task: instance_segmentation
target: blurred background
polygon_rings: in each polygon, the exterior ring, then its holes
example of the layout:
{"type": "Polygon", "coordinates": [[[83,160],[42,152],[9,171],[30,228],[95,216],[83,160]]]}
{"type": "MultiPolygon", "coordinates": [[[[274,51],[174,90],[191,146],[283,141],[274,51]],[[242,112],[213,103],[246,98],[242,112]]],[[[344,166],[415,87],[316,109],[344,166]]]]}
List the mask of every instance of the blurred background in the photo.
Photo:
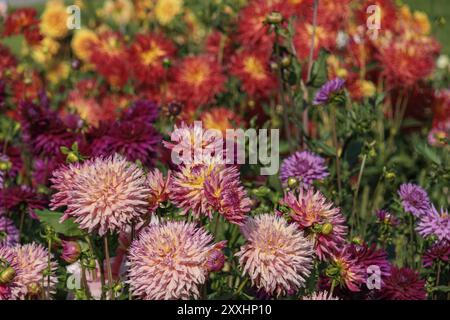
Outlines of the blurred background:
{"type": "MultiPolygon", "coordinates": [[[[406,3],[411,6],[412,9],[424,11],[428,14],[433,25],[433,33],[441,43],[443,47],[442,53],[450,54],[450,0],[402,0],[404,1],[397,1],[401,3],[406,3]]],[[[0,0],[0,2],[5,2],[12,7],[16,7],[33,5],[38,9],[44,7],[45,0],[0,0]]],[[[65,1],[69,4],[73,3],[73,1],[65,1]]],[[[103,0],[94,0],[97,2],[101,2],[103,0]]],[[[205,0],[197,0],[201,2],[205,0]]]]}

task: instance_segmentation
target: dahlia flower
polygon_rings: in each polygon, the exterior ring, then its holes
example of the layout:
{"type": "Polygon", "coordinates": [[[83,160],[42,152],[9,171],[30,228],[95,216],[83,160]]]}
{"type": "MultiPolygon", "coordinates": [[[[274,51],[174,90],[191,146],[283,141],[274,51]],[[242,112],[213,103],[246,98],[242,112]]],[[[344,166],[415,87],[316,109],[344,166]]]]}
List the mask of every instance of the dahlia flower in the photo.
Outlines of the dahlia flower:
{"type": "Polygon", "coordinates": [[[290,208],[290,216],[295,221],[299,228],[305,231],[305,235],[313,241],[316,253],[320,260],[326,260],[342,244],[347,233],[347,228],[345,225],[345,220],[339,209],[334,207],[332,202],[328,202],[326,198],[318,191],[311,189],[306,190],[300,187],[298,197],[292,192],[286,193],[281,203],[290,208]]]}
{"type": "Polygon", "coordinates": [[[147,185],[150,191],[150,197],[149,201],[150,211],[153,212],[158,208],[160,204],[164,202],[168,199],[171,181],[171,172],[169,171],[165,179],[163,175],[157,168],[147,173],[147,185]]]}
{"type": "Polygon", "coordinates": [[[22,275],[23,271],[17,261],[17,255],[14,248],[0,245],[0,300],[15,300],[19,299],[25,295],[26,291],[19,279],[22,275]]]}
{"type": "Polygon", "coordinates": [[[240,127],[244,122],[240,116],[231,110],[226,108],[218,107],[219,108],[214,108],[206,111],[202,113],[201,118],[202,123],[205,129],[216,129],[221,131],[224,136],[227,129],[231,129],[240,127]]]}
{"type": "Polygon", "coordinates": [[[426,250],[423,256],[423,266],[427,268],[431,268],[433,264],[439,262],[443,262],[444,264],[448,264],[450,255],[450,242],[445,240],[433,244],[432,247],[426,250]]]}
{"type": "Polygon", "coordinates": [[[18,266],[21,270],[21,273],[17,275],[17,282],[24,288],[26,288],[26,294],[19,297],[23,299],[27,297],[33,298],[37,298],[42,294],[47,292],[51,295],[55,294],[56,290],[56,285],[58,280],[55,274],[57,267],[57,263],[52,260],[50,262],[50,266],[48,261],[49,255],[47,249],[40,244],[32,243],[21,246],[17,246],[13,248],[15,252],[16,256],[15,260],[18,266]]]}
{"type": "Polygon", "coordinates": [[[325,164],[325,160],[319,156],[309,151],[298,151],[287,158],[283,160],[280,170],[280,178],[284,186],[287,186],[287,180],[291,177],[295,177],[299,182],[306,187],[308,187],[316,180],[321,180],[329,175],[327,168],[325,164]]]}
{"type": "Polygon", "coordinates": [[[332,293],[325,290],[324,291],[320,291],[312,293],[311,295],[302,297],[302,300],[339,300],[339,298],[335,297],[332,293]]]}
{"type": "Polygon", "coordinates": [[[419,217],[429,210],[431,205],[427,192],[419,186],[411,183],[404,183],[399,187],[398,193],[402,202],[402,205],[405,211],[412,213],[415,217],[419,217]]]}
{"type": "Polygon", "coordinates": [[[335,79],[327,81],[319,90],[316,94],[314,99],[313,101],[313,105],[323,105],[332,102],[334,97],[339,94],[344,90],[345,84],[345,80],[344,80],[340,78],[335,78],[335,79]]]}
{"type": "Polygon", "coordinates": [[[63,206],[67,207],[61,221],[72,217],[79,224],[81,228],[90,232],[96,231],[101,237],[108,232],[118,232],[134,221],[142,218],[148,211],[148,204],[150,196],[150,190],[146,184],[146,178],[143,170],[134,164],[126,161],[123,157],[116,154],[105,158],[101,157],[89,160],[81,164],[72,164],[55,172],[52,179],[53,188],[57,190],[51,200],[51,208],[56,209],[63,206]]]}
{"type": "Polygon", "coordinates": [[[138,239],[133,242],[129,250],[128,260],[130,289],[133,295],[141,299],[150,300],[165,299],[163,300],[198,298],[200,294],[199,287],[204,284],[211,269],[211,255],[216,256],[216,251],[223,249],[224,243],[213,244],[213,236],[194,224],[183,221],[168,221],[166,222],[154,222],[141,232],[138,239]]]}
{"type": "Polygon", "coordinates": [[[450,241],[450,217],[448,211],[442,209],[439,213],[433,204],[429,210],[424,214],[420,217],[416,227],[416,229],[421,236],[425,237],[434,236],[440,241],[445,240],[450,241]]]}
{"type": "Polygon", "coordinates": [[[19,243],[20,239],[20,236],[19,231],[15,225],[13,221],[5,216],[2,216],[2,212],[1,214],[2,209],[0,209],[0,246],[13,246],[18,243],[19,243]]]}
{"type": "Polygon", "coordinates": [[[43,35],[53,38],[58,39],[64,38],[67,34],[69,30],[67,26],[67,22],[69,18],[66,8],[63,1],[57,0],[51,0],[46,6],[41,18],[40,28],[43,35]]]}
{"type": "Polygon", "coordinates": [[[232,57],[232,64],[231,73],[241,80],[243,89],[250,97],[267,97],[277,86],[276,77],[270,72],[269,65],[269,55],[263,52],[257,52],[248,50],[239,53],[232,57]]]}
{"type": "Polygon", "coordinates": [[[93,31],[88,29],[82,28],[83,29],[76,30],[73,37],[71,42],[71,46],[72,50],[77,57],[83,61],[89,61],[92,50],[92,46],[96,44],[99,40],[97,34],[93,31]]]}
{"type": "Polygon", "coordinates": [[[397,218],[391,213],[385,210],[377,210],[375,213],[376,216],[379,224],[380,223],[386,225],[394,226],[398,225],[399,222],[397,218]]]}
{"type": "Polygon", "coordinates": [[[259,290],[271,296],[280,296],[297,292],[299,288],[303,287],[311,272],[313,257],[312,245],[303,235],[302,231],[298,230],[294,224],[289,224],[282,218],[269,214],[263,214],[253,218],[249,217],[241,229],[246,241],[237,254],[239,258],[239,262],[244,274],[249,276],[252,284],[259,290]]]}
{"type": "Polygon", "coordinates": [[[359,292],[361,289],[361,285],[365,282],[365,278],[366,270],[349,251],[344,248],[338,252],[333,255],[330,260],[330,264],[325,272],[326,276],[330,279],[331,283],[333,283],[341,288],[350,290],[352,292],[359,292]]]}
{"type": "Polygon", "coordinates": [[[205,56],[200,56],[196,57],[186,57],[176,69],[175,79],[176,81],[175,88],[176,86],[177,97],[183,101],[188,101],[195,105],[201,105],[212,101],[215,95],[222,92],[225,79],[219,64],[205,56]]]}
{"type": "Polygon", "coordinates": [[[175,46],[163,36],[159,34],[138,34],[135,39],[129,50],[131,65],[136,78],[141,84],[154,85],[164,78],[165,73],[163,63],[163,59],[173,57],[175,50],[175,46]]]}
{"type": "Polygon", "coordinates": [[[232,166],[228,167],[222,168],[217,168],[211,172],[210,176],[205,181],[205,194],[208,201],[212,206],[216,210],[229,222],[237,224],[241,224],[244,220],[246,214],[250,211],[251,201],[247,196],[246,192],[240,181],[240,176],[237,167],[232,166]]]}
{"type": "MultiPolygon", "coordinates": [[[[313,23],[311,22],[303,21],[296,24],[296,33],[294,39],[294,45],[296,49],[297,55],[300,60],[304,61],[308,58],[310,51],[311,43],[311,39],[314,31],[313,23]]],[[[316,25],[315,32],[315,37],[313,55],[314,59],[317,59],[321,49],[325,49],[331,51],[336,47],[337,31],[338,29],[328,25],[320,24],[322,25],[316,25]]]]}
{"type": "Polygon", "coordinates": [[[21,210],[25,207],[30,217],[34,219],[38,219],[36,214],[36,210],[41,210],[45,209],[48,201],[43,195],[39,194],[34,190],[27,186],[14,186],[3,189],[3,192],[0,192],[0,203],[2,203],[7,211],[11,211],[16,212],[21,210]]]}
{"type": "Polygon", "coordinates": [[[427,295],[425,288],[425,280],[420,279],[418,272],[412,269],[408,268],[401,268],[393,267],[391,276],[387,279],[379,294],[379,298],[383,299],[392,300],[425,300],[427,295]]]}
{"type": "Polygon", "coordinates": [[[155,6],[154,11],[156,19],[161,25],[166,25],[170,23],[176,16],[182,12],[183,8],[183,0],[158,0],[155,6]]]}

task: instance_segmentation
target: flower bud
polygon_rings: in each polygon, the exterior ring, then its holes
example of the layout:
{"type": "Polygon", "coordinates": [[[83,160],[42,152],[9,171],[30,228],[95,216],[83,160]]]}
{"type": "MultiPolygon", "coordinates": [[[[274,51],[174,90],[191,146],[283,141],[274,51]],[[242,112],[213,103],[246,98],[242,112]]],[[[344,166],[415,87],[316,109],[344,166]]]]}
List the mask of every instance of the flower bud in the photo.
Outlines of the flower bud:
{"type": "Polygon", "coordinates": [[[0,272],[0,284],[7,284],[11,282],[14,278],[16,274],[16,273],[15,269],[10,266],[9,266],[0,272]]]}
{"type": "Polygon", "coordinates": [[[183,106],[182,104],[176,101],[173,101],[168,104],[168,110],[169,114],[173,116],[177,116],[181,113],[183,106]]]}
{"type": "Polygon", "coordinates": [[[298,186],[299,182],[297,178],[295,177],[289,177],[287,181],[287,184],[290,189],[294,189],[298,186]]]}
{"type": "Polygon", "coordinates": [[[72,69],[77,70],[81,67],[81,61],[78,59],[74,59],[73,61],[72,59],[71,65],[72,69]]]}
{"type": "Polygon", "coordinates": [[[61,257],[61,259],[62,259],[68,263],[71,264],[75,262],[79,259],[81,252],[81,248],[79,244],[77,242],[73,241],[68,241],[62,240],[62,244],[63,250],[61,257]]]}
{"type": "Polygon", "coordinates": [[[0,171],[9,171],[11,169],[12,165],[12,163],[8,160],[0,160],[0,171]]]}
{"type": "Polygon", "coordinates": [[[271,12],[271,13],[267,15],[266,19],[267,23],[274,25],[277,25],[283,22],[283,17],[281,13],[279,12],[271,12]]]}
{"type": "Polygon", "coordinates": [[[39,295],[41,291],[41,287],[38,283],[34,282],[27,286],[28,294],[29,296],[34,297],[39,295]]]}
{"type": "Polygon", "coordinates": [[[333,229],[333,225],[330,223],[326,223],[322,225],[321,233],[324,235],[328,235],[332,233],[333,229]]]}
{"type": "Polygon", "coordinates": [[[208,256],[207,259],[206,265],[209,271],[214,272],[216,272],[222,270],[224,266],[225,261],[225,257],[221,250],[212,250],[208,256]]]}
{"type": "Polygon", "coordinates": [[[80,160],[77,154],[71,151],[71,152],[68,153],[66,158],[67,162],[71,163],[75,163],[79,161],[80,160]]]}
{"type": "Polygon", "coordinates": [[[164,57],[162,64],[163,62],[163,67],[165,68],[169,68],[171,65],[171,61],[170,59],[166,57],[165,59],[164,57]]]}
{"type": "Polygon", "coordinates": [[[281,60],[281,65],[285,68],[289,67],[291,65],[292,61],[291,57],[289,55],[285,55],[281,60]]]}

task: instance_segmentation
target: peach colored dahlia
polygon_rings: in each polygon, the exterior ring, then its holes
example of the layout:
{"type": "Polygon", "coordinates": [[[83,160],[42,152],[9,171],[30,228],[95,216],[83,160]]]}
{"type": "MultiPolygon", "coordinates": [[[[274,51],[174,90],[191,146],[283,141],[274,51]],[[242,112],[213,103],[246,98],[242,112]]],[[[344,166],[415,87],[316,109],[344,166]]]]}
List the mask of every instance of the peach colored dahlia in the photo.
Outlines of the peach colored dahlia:
{"type": "Polygon", "coordinates": [[[53,196],[51,202],[52,210],[66,205],[65,215],[61,218],[61,222],[71,217],[84,229],[90,232],[96,231],[101,236],[108,232],[116,232],[122,230],[133,221],[138,220],[148,212],[150,193],[143,170],[133,163],[127,162],[125,158],[117,154],[105,158],[101,157],[86,161],[81,164],[73,164],[56,171],[52,180],[53,186],[57,191],[53,196]]]}
{"type": "Polygon", "coordinates": [[[209,271],[216,269],[211,265],[211,261],[217,259],[217,250],[223,249],[224,242],[213,244],[213,237],[203,229],[198,227],[193,223],[179,221],[153,222],[147,228],[140,233],[139,238],[134,241],[130,247],[128,259],[129,273],[129,282],[131,291],[134,296],[146,300],[163,300],[198,298],[200,294],[199,288],[207,279],[209,271]]]}
{"type": "Polygon", "coordinates": [[[239,263],[243,269],[243,273],[249,276],[252,284],[259,290],[271,296],[280,296],[288,294],[294,294],[300,288],[304,286],[306,279],[310,274],[312,266],[313,255],[312,244],[303,236],[303,232],[299,230],[295,224],[288,224],[283,218],[270,214],[263,214],[252,218],[248,218],[241,230],[247,241],[236,255],[239,257],[239,263]]]}

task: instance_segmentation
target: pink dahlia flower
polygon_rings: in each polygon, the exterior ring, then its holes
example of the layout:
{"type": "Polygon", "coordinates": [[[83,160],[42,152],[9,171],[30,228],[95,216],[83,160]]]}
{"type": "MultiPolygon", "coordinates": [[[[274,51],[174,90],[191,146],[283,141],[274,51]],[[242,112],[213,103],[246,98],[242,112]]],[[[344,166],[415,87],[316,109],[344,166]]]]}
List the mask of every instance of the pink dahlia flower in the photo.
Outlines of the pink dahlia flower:
{"type": "Polygon", "coordinates": [[[308,190],[301,188],[297,197],[292,191],[285,194],[282,204],[288,206],[291,210],[290,215],[297,224],[314,243],[314,248],[319,259],[324,260],[328,258],[342,244],[347,233],[347,228],[345,225],[345,220],[339,209],[334,207],[332,202],[327,201],[323,194],[310,188],[308,190]]]}
{"type": "Polygon", "coordinates": [[[217,254],[217,250],[221,250],[225,246],[224,242],[213,244],[213,236],[209,234],[202,228],[198,228],[195,224],[182,221],[169,221],[167,222],[154,222],[141,232],[138,239],[133,242],[129,251],[128,261],[130,290],[135,297],[147,300],[161,300],[198,298],[200,294],[199,288],[207,279],[209,272],[217,267],[215,260],[220,259],[217,254]]]}
{"type": "Polygon", "coordinates": [[[54,189],[58,191],[53,197],[51,203],[51,208],[55,209],[63,206],[67,207],[61,221],[72,217],[81,227],[89,232],[97,231],[101,237],[108,232],[116,232],[122,230],[134,221],[138,220],[148,213],[150,193],[143,170],[133,163],[127,162],[125,158],[116,154],[116,155],[104,158],[96,158],[80,164],[71,165],[55,172],[52,180],[54,189]]]}
{"type": "MultiPolygon", "coordinates": [[[[14,249],[16,256],[15,261],[22,272],[17,275],[17,280],[23,288],[26,288],[26,294],[19,297],[24,300],[26,297],[34,299],[42,297],[49,299],[56,291],[57,278],[55,274],[57,267],[57,263],[53,261],[53,260],[48,261],[49,255],[47,249],[40,244],[33,243],[20,246],[16,246],[14,249]],[[47,296],[48,293],[51,296],[47,296]]],[[[51,255],[51,260],[53,256],[51,255]]]]}
{"type": "Polygon", "coordinates": [[[325,290],[323,291],[315,292],[308,296],[303,297],[302,300],[338,300],[340,299],[332,295],[333,294],[325,290]]]}
{"type": "Polygon", "coordinates": [[[22,270],[19,265],[17,261],[17,255],[15,251],[12,247],[0,246],[0,300],[16,300],[22,297],[26,294],[26,290],[18,279],[22,276],[22,270]]]}
{"type": "Polygon", "coordinates": [[[169,192],[171,177],[171,171],[168,172],[167,178],[164,178],[163,174],[157,169],[154,169],[147,174],[147,184],[150,190],[150,197],[149,201],[150,205],[150,211],[154,212],[159,206],[163,202],[167,201],[169,196],[169,192]]]}
{"type": "Polygon", "coordinates": [[[247,219],[241,230],[247,241],[241,248],[237,255],[244,274],[248,275],[253,285],[259,290],[270,296],[280,296],[297,292],[299,288],[303,287],[307,278],[310,274],[312,266],[313,255],[312,244],[303,236],[303,232],[299,230],[296,225],[287,223],[284,219],[271,214],[263,214],[255,217],[247,219]]]}

